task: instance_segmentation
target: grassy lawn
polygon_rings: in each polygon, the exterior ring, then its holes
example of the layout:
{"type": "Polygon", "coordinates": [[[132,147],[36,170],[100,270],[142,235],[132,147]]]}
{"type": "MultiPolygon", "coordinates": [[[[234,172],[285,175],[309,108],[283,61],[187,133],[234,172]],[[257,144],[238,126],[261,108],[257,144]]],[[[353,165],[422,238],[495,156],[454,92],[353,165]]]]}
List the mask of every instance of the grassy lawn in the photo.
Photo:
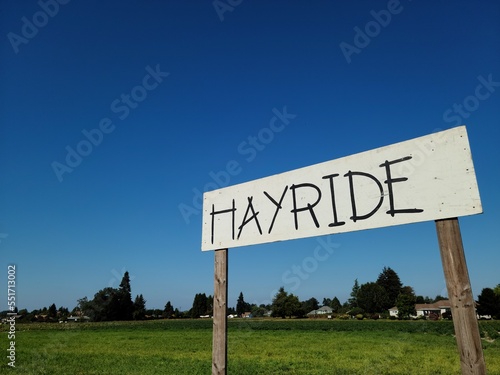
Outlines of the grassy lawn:
{"type": "MultiPolygon", "coordinates": [[[[459,360],[451,322],[347,321],[271,320],[240,320],[229,320],[228,347],[228,374],[456,374],[460,374],[459,360]]],[[[180,320],[175,321],[163,321],[71,324],[18,324],[16,338],[16,369],[9,369],[5,355],[0,368],[0,373],[35,374],[211,374],[212,320],[180,320]]],[[[481,322],[481,329],[484,334],[483,346],[489,375],[500,375],[500,341],[498,337],[500,322],[481,322]]],[[[8,348],[5,332],[6,327],[2,326],[2,348],[8,348]]]]}

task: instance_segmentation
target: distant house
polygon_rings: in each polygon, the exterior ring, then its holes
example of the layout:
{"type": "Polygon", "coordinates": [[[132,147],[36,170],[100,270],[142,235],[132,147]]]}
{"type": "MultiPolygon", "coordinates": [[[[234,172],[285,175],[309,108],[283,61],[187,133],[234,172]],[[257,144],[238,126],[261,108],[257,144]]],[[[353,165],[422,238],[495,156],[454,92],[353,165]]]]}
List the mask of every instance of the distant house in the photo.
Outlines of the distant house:
{"type": "Polygon", "coordinates": [[[66,320],[70,322],[86,321],[90,321],[90,317],[86,316],[72,316],[72,315],[66,318],[66,320]]]}
{"type": "Polygon", "coordinates": [[[322,307],[316,310],[313,310],[308,313],[307,316],[311,318],[318,317],[324,317],[324,316],[333,314],[333,312],[334,312],[332,308],[328,306],[322,306],[322,307]]]}
{"type": "MultiPolygon", "coordinates": [[[[449,300],[441,300],[431,304],[415,304],[416,315],[412,318],[424,317],[429,318],[435,318],[437,319],[442,318],[443,314],[451,311],[451,305],[449,300]]],[[[398,317],[398,307],[393,307],[389,309],[389,315],[392,317],[398,317]]]]}
{"type": "Polygon", "coordinates": [[[425,316],[426,318],[433,317],[441,318],[445,312],[451,312],[451,304],[449,300],[441,300],[431,304],[415,304],[416,315],[417,319],[419,317],[425,316]]]}
{"type": "Polygon", "coordinates": [[[243,318],[252,318],[252,313],[250,312],[245,312],[240,316],[243,318]]]}
{"type": "Polygon", "coordinates": [[[399,312],[397,307],[393,307],[389,309],[389,316],[394,317],[398,317],[398,314],[399,312]]]}

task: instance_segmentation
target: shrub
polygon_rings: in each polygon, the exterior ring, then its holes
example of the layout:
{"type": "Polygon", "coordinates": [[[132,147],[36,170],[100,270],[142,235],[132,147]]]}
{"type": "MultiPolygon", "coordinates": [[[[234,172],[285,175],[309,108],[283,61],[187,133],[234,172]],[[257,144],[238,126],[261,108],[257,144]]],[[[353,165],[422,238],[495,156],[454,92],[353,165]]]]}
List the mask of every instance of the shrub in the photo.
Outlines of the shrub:
{"type": "Polygon", "coordinates": [[[357,320],[362,320],[364,319],[364,315],[362,314],[358,314],[355,316],[357,320]]]}
{"type": "Polygon", "coordinates": [[[452,320],[452,315],[451,311],[447,311],[443,313],[442,316],[443,319],[452,320]]]}

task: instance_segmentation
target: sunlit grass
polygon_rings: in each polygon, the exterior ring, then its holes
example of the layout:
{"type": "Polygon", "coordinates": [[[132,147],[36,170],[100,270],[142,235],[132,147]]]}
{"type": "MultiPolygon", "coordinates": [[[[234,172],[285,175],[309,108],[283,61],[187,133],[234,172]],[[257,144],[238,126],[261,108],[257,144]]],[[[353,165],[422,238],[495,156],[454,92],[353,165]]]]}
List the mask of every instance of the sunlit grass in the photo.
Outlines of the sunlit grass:
{"type": "MultiPolygon", "coordinates": [[[[459,358],[451,322],[330,321],[284,320],[247,320],[230,320],[228,338],[228,374],[452,374],[460,374],[459,358]]],[[[15,374],[211,374],[212,320],[172,321],[68,324],[17,324],[15,374]]],[[[484,351],[489,374],[500,374],[500,341],[483,340],[484,351]]],[[[480,324],[489,335],[494,335],[499,329],[495,322],[480,324]]],[[[0,369],[0,373],[7,372],[6,360],[0,369]]],[[[6,335],[2,334],[2,346],[6,346],[6,335]]]]}

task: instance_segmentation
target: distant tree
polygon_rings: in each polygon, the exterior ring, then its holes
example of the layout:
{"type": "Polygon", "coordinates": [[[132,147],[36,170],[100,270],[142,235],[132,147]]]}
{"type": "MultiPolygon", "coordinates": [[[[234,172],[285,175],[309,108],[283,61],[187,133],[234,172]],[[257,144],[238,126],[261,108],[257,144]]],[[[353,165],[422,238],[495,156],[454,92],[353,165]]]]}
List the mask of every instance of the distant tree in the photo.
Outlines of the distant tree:
{"type": "Polygon", "coordinates": [[[434,298],[433,303],[443,300],[447,300],[448,298],[445,297],[440,295],[438,295],[434,298]]]}
{"type": "Polygon", "coordinates": [[[430,297],[426,296],[426,297],[421,296],[417,296],[416,299],[416,303],[419,304],[429,304],[433,303],[433,301],[430,297]]]}
{"type": "Polygon", "coordinates": [[[271,307],[273,317],[279,317],[283,318],[287,317],[299,317],[304,316],[304,310],[302,309],[302,305],[297,296],[292,294],[288,294],[284,289],[284,287],[280,287],[278,292],[273,299],[271,307]]]}
{"type": "Polygon", "coordinates": [[[72,310],[72,314],[77,316],[81,315],[90,316],[89,310],[90,312],[91,308],[92,310],[91,303],[86,296],[82,298],[77,300],[77,306],[72,310]]]}
{"type": "Polygon", "coordinates": [[[306,314],[311,311],[319,309],[319,303],[316,298],[312,297],[312,298],[302,302],[302,308],[303,310],[306,314]]]}
{"type": "Polygon", "coordinates": [[[410,287],[404,287],[398,297],[396,301],[396,306],[398,310],[398,317],[401,319],[408,319],[412,316],[416,316],[415,304],[416,302],[416,297],[412,288],[410,287]]]}
{"type": "Polygon", "coordinates": [[[82,305],[82,313],[84,310],[84,314],[89,316],[92,321],[106,321],[119,320],[117,315],[119,310],[118,301],[116,294],[117,290],[115,288],[107,287],[96,293],[91,301],[85,301],[82,305]]]}
{"type": "Polygon", "coordinates": [[[286,316],[286,312],[285,307],[288,294],[284,289],[284,287],[280,287],[277,293],[274,297],[272,301],[272,316],[274,317],[278,317],[285,318],[286,316]]]}
{"type": "Polygon", "coordinates": [[[495,318],[500,317],[500,296],[496,295],[493,289],[489,288],[484,288],[481,293],[478,297],[477,306],[477,311],[478,315],[489,315],[495,318]]]}
{"type": "Polygon", "coordinates": [[[236,313],[238,316],[242,316],[245,312],[249,312],[251,309],[251,308],[250,304],[245,302],[244,297],[242,292],[241,291],[237,301],[236,308],[236,313]]]}
{"type": "Polygon", "coordinates": [[[49,318],[56,318],[57,316],[57,309],[55,304],[53,302],[53,304],[49,306],[48,312],[47,314],[49,318]]]}
{"type": "MultiPolygon", "coordinates": [[[[24,308],[24,309],[19,310],[18,313],[19,315],[23,315],[24,316],[28,314],[28,310],[24,308]]],[[[9,310],[7,310],[1,313],[5,313],[4,315],[0,314],[1,315],[5,317],[7,312],[9,312],[9,310]]]]}
{"type": "Polygon", "coordinates": [[[117,299],[117,305],[118,311],[114,312],[117,318],[116,320],[131,320],[133,317],[134,308],[134,304],[132,300],[131,292],[130,279],[128,271],[126,271],[123,277],[119,287],[118,292],[114,295],[117,299]]]}
{"type": "Polygon", "coordinates": [[[133,318],[135,320],[143,320],[145,319],[146,311],[146,301],[143,296],[142,294],[136,296],[134,303],[133,318]]]}
{"type": "Polygon", "coordinates": [[[368,313],[373,313],[384,312],[387,310],[388,300],[389,300],[388,295],[386,291],[382,286],[377,283],[370,282],[360,286],[359,290],[357,294],[357,301],[358,307],[362,309],[368,313]]]}
{"type": "Polygon", "coordinates": [[[299,318],[305,316],[306,312],[303,308],[301,302],[300,302],[298,297],[292,294],[290,294],[287,299],[286,301],[285,312],[286,310],[286,315],[290,317],[295,317],[299,318]]]}
{"type": "Polygon", "coordinates": [[[69,309],[61,306],[61,308],[60,306],[56,314],[62,318],[63,318],[67,317],[69,314],[69,309]]]}
{"type": "Polygon", "coordinates": [[[350,298],[348,300],[349,307],[352,308],[357,307],[358,305],[357,295],[359,291],[360,287],[357,279],[355,279],[354,284],[352,290],[350,294],[350,298]]]}
{"type": "Polygon", "coordinates": [[[500,284],[498,284],[493,290],[496,295],[500,297],[500,284]]]}
{"type": "Polygon", "coordinates": [[[322,305],[325,306],[330,306],[331,308],[332,299],[328,298],[323,298],[323,300],[322,305]]]}
{"type": "Polygon", "coordinates": [[[175,311],[170,301],[167,301],[167,302],[163,311],[163,316],[168,319],[175,317],[175,311]]]}
{"type": "Polygon", "coordinates": [[[251,313],[253,317],[263,317],[265,314],[266,313],[266,309],[260,306],[258,306],[255,304],[253,304],[251,308],[251,313]]]}
{"type": "Polygon", "coordinates": [[[386,303],[383,307],[383,310],[386,310],[394,306],[395,306],[397,298],[401,292],[402,284],[398,275],[394,270],[389,267],[384,267],[382,271],[379,275],[377,279],[376,283],[382,287],[383,287],[387,294],[387,299],[386,303]]]}
{"type": "MultiPolygon", "coordinates": [[[[213,315],[213,304],[214,300],[212,295],[208,295],[206,298],[206,304],[207,308],[205,316],[206,315],[213,315]]],[[[226,310],[227,312],[227,308],[226,306],[226,310]]]]}
{"type": "Polygon", "coordinates": [[[330,305],[328,305],[332,308],[333,312],[338,313],[341,311],[342,307],[342,305],[337,297],[334,297],[330,305]]]}
{"type": "Polygon", "coordinates": [[[191,311],[191,317],[194,318],[199,318],[200,316],[207,315],[207,313],[209,309],[209,307],[207,303],[207,297],[205,293],[199,293],[195,295],[191,311]]]}

